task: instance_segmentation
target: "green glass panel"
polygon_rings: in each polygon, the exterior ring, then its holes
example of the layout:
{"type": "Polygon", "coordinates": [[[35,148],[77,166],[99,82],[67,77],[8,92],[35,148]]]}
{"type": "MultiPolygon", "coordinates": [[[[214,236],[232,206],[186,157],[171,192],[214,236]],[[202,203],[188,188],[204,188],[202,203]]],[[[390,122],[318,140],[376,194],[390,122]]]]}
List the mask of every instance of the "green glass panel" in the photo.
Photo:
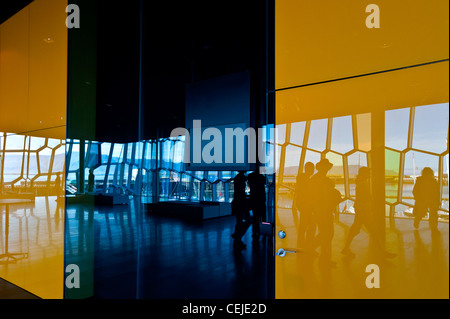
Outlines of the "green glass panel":
{"type": "Polygon", "coordinates": [[[385,150],[385,171],[386,193],[386,202],[393,203],[397,202],[399,186],[399,175],[400,157],[400,153],[395,151],[389,150],[385,150]]]}

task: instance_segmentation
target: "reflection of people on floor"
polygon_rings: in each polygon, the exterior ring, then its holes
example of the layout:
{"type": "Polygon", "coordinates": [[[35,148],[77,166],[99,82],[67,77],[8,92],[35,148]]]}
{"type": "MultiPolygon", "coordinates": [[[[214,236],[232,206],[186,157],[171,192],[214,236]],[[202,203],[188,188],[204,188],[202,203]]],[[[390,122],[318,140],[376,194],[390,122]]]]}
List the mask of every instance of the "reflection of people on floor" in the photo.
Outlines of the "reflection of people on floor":
{"type": "Polygon", "coordinates": [[[317,173],[311,178],[312,202],[315,218],[318,228],[318,234],[315,239],[316,243],[316,246],[320,246],[320,254],[322,265],[334,265],[335,263],[331,261],[332,239],[334,235],[334,218],[333,214],[337,206],[341,200],[341,194],[335,188],[334,182],[326,175],[333,166],[328,159],[322,159],[316,166],[317,173]]]}
{"type": "Polygon", "coordinates": [[[57,175],[55,181],[55,192],[57,197],[59,197],[61,194],[62,187],[61,182],[61,173],[57,173],[57,175]]]}
{"type": "Polygon", "coordinates": [[[250,208],[253,212],[252,223],[252,234],[254,238],[259,237],[260,233],[260,223],[266,221],[266,191],[265,189],[266,179],[258,170],[248,175],[248,183],[250,190],[250,196],[249,200],[250,208]]]}
{"type": "Polygon", "coordinates": [[[55,188],[56,200],[54,201],[58,201],[58,199],[61,195],[62,190],[61,173],[57,173],[57,175],[55,181],[55,188]]]}
{"type": "Polygon", "coordinates": [[[311,248],[310,245],[311,245],[316,232],[316,225],[313,214],[313,206],[311,200],[311,178],[314,174],[315,168],[314,164],[308,161],[305,165],[304,173],[299,173],[296,180],[295,192],[293,205],[295,214],[299,211],[300,217],[297,234],[298,238],[298,246],[306,249],[311,248]]]}
{"type": "Polygon", "coordinates": [[[245,249],[246,245],[242,242],[242,238],[245,234],[252,223],[252,219],[249,212],[249,207],[247,197],[245,192],[247,179],[243,171],[239,171],[238,175],[235,176],[234,181],[234,196],[232,204],[232,213],[236,218],[236,222],[235,231],[232,236],[234,240],[233,245],[234,249],[245,249]]]}
{"type": "Polygon", "coordinates": [[[94,190],[94,185],[95,177],[93,171],[93,169],[91,169],[89,170],[88,187],[88,192],[93,192],[94,190]]]}
{"type": "Polygon", "coordinates": [[[428,211],[429,217],[429,225],[431,230],[437,230],[438,222],[438,211],[440,204],[440,191],[438,182],[435,179],[433,170],[426,166],[422,171],[422,175],[418,177],[413,190],[413,195],[415,200],[415,204],[413,212],[414,216],[414,227],[418,229],[421,219],[426,216],[428,211]]]}
{"type": "MultiPolygon", "coordinates": [[[[373,211],[372,209],[373,205],[373,199],[370,186],[370,171],[368,167],[360,167],[356,181],[356,186],[355,193],[356,195],[354,207],[355,211],[355,216],[354,221],[349,231],[342,253],[351,256],[355,254],[350,250],[350,246],[353,240],[360,232],[363,225],[366,227],[375,243],[379,252],[384,252],[384,246],[376,231],[374,226],[373,211]]],[[[396,255],[385,252],[385,257],[393,257],[396,255]]]]}

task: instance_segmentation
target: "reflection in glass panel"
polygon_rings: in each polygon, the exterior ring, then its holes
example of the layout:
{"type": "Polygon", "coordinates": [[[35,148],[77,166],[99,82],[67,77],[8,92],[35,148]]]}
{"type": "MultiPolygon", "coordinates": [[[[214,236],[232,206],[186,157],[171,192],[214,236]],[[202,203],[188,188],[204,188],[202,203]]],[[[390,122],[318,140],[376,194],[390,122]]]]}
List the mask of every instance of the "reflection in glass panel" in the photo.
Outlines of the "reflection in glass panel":
{"type": "Polygon", "coordinates": [[[410,151],[405,154],[405,162],[403,176],[403,184],[402,201],[406,203],[414,204],[414,200],[412,192],[415,183],[417,179],[421,174],[422,170],[426,167],[430,167],[434,172],[435,176],[438,177],[439,167],[439,157],[437,156],[415,151],[410,151]]]}
{"type": "Polygon", "coordinates": [[[276,144],[280,144],[281,145],[285,143],[286,135],[286,124],[280,124],[282,125],[277,125],[275,135],[275,140],[276,144]]]}
{"type": "Polygon", "coordinates": [[[3,181],[7,183],[12,181],[20,177],[22,174],[23,152],[7,152],[9,153],[5,153],[4,157],[3,176],[3,181]]]}
{"type": "Polygon", "coordinates": [[[25,137],[24,135],[7,135],[6,141],[6,145],[5,149],[8,150],[20,150],[24,149],[25,137]]]}
{"type": "Polygon", "coordinates": [[[224,202],[225,200],[225,190],[224,183],[222,182],[218,182],[216,185],[216,200],[220,202],[224,202]]]}
{"type": "Polygon", "coordinates": [[[61,147],[56,148],[54,154],[52,170],[52,173],[61,172],[63,172],[65,163],[65,150],[64,146],[59,146],[61,147]]]}
{"type": "Polygon", "coordinates": [[[344,154],[354,149],[353,137],[352,116],[346,116],[344,117],[338,117],[332,119],[333,123],[332,127],[331,148],[334,151],[339,153],[344,154]]]}
{"type": "Polygon", "coordinates": [[[213,199],[213,187],[212,183],[206,182],[204,184],[204,195],[202,200],[205,201],[212,201],[213,199]]]}
{"type": "Polygon", "coordinates": [[[288,145],[286,148],[286,154],[284,172],[284,176],[297,176],[298,172],[298,167],[299,167],[302,148],[292,145],[288,145]]]}
{"type": "Polygon", "coordinates": [[[101,144],[101,162],[102,164],[106,164],[108,161],[110,153],[111,145],[113,144],[109,143],[106,143],[106,142],[101,144]]]}
{"type": "Polygon", "coordinates": [[[37,150],[45,146],[45,138],[35,137],[30,137],[30,150],[37,150]]]}
{"type": "Polygon", "coordinates": [[[368,167],[367,156],[367,154],[362,152],[355,152],[347,157],[348,164],[349,184],[350,197],[356,196],[355,195],[355,188],[356,186],[355,181],[361,167],[368,167]]]}
{"type": "Polygon", "coordinates": [[[316,152],[308,150],[307,149],[305,156],[305,163],[310,162],[311,162],[315,165],[320,161],[321,157],[321,156],[320,152],[316,152]]]}
{"type": "Polygon", "coordinates": [[[369,152],[371,149],[371,116],[370,112],[365,114],[360,114],[356,115],[357,129],[357,137],[358,141],[357,146],[359,150],[369,152]]]}
{"type": "Polygon", "coordinates": [[[385,112],[385,136],[386,146],[398,150],[403,150],[407,148],[410,112],[410,108],[406,108],[402,109],[392,110],[385,112]]]}
{"type": "Polygon", "coordinates": [[[399,175],[400,157],[400,153],[392,150],[386,149],[385,154],[385,170],[386,192],[386,201],[392,203],[397,202],[399,185],[399,175]]]}
{"type": "Polygon", "coordinates": [[[328,119],[321,119],[319,120],[315,120],[311,121],[311,124],[309,136],[308,143],[307,147],[314,150],[321,151],[325,150],[326,146],[327,138],[328,123],[328,119]]]}
{"type": "Polygon", "coordinates": [[[45,174],[49,172],[49,168],[52,152],[49,148],[45,148],[43,151],[39,152],[39,164],[40,174],[45,174]]]}
{"type": "Polygon", "coordinates": [[[343,159],[342,155],[337,154],[332,152],[328,152],[326,153],[326,157],[333,165],[333,166],[328,173],[327,176],[332,179],[335,184],[335,188],[340,192],[342,196],[345,196],[345,183],[344,174],[343,159]]]}
{"type": "Polygon", "coordinates": [[[305,132],[306,122],[297,122],[291,124],[291,129],[290,142],[297,145],[302,146],[305,132]]]}
{"type": "Polygon", "coordinates": [[[431,105],[416,107],[415,112],[413,142],[413,148],[440,154],[448,149],[449,116],[449,103],[444,103],[442,104],[431,105]]]}

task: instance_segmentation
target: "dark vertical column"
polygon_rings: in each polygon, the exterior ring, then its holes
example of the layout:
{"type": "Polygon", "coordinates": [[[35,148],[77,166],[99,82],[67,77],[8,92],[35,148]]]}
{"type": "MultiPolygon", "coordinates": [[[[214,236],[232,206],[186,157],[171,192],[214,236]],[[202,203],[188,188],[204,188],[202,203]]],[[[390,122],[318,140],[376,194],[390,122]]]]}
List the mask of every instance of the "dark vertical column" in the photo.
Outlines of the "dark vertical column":
{"type": "Polygon", "coordinates": [[[79,188],[78,193],[80,193],[81,194],[85,192],[85,141],[83,138],[81,141],[80,139],[79,159],[79,188]]]}

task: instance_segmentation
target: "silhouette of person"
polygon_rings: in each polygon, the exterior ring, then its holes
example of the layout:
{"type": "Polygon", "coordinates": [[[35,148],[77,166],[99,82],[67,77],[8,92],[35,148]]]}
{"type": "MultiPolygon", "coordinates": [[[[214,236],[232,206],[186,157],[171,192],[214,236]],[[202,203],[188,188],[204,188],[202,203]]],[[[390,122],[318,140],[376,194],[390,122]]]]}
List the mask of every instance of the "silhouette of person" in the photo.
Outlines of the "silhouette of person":
{"type": "Polygon", "coordinates": [[[95,177],[93,171],[93,169],[91,169],[89,170],[88,185],[88,192],[93,192],[94,190],[94,185],[95,177]]]}
{"type": "Polygon", "coordinates": [[[418,177],[413,189],[413,195],[415,200],[415,204],[413,212],[414,218],[414,227],[418,229],[421,219],[429,212],[429,225],[431,230],[437,230],[438,222],[438,211],[440,204],[440,191],[438,182],[435,179],[433,170],[429,167],[425,167],[422,171],[422,175],[418,177]]]}
{"type": "Polygon", "coordinates": [[[314,175],[315,167],[312,162],[307,162],[304,169],[304,173],[299,173],[296,179],[296,185],[293,205],[295,214],[300,213],[300,219],[298,229],[298,247],[304,247],[311,244],[316,232],[316,224],[313,215],[313,208],[311,194],[311,177],[314,175]]]}
{"type": "Polygon", "coordinates": [[[373,240],[375,240],[376,247],[378,251],[384,253],[384,256],[389,257],[393,257],[396,255],[384,251],[384,246],[378,235],[374,226],[373,213],[373,198],[370,186],[370,171],[368,167],[361,167],[358,172],[358,175],[356,179],[355,200],[354,208],[355,210],[355,216],[354,221],[349,230],[348,234],[342,253],[351,256],[355,254],[351,251],[350,246],[353,240],[360,232],[363,224],[369,232],[373,240]]]}
{"type": "Polygon", "coordinates": [[[266,221],[266,191],[265,187],[266,183],[266,178],[259,171],[255,171],[248,175],[248,183],[250,190],[250,196],[249,200],[250,208],[253,212],[252,225],[253,225],[252,232],[253,237],[258,237],[260,234],[260,226],[261,222],[266,221]]]}
{"type": "Polygon", "coordinates": [[[238,175],[235,176],[234,181],[234,196],[232,204],[232,214],[236,216],[236,220],[235,231],[232,237],[234,239],[233,244],[234,249],[245,249],[246,245],[242,242],[242,238],[245,234],[252,223],[252,219],[249,212],[249,208],[247,196],[245,191],[246,187],[246,183],[247,179],[243,171],[239,171],[238,175]]]}
{"type": "Polygon", "coordinates": [[[323,159],[316,164],[316,170],[318,171],[311,179],[312,202],[314,214],[318,229],[318,234],[315,238],[315,247],[320,246],[320,257],[322,265],[328,265],[333,266],[335,263],[331,261],[332,240],[334,235],[334,223],[333,214],[338,204],[341,200],[341,194],[335,188],[334,182],[326,175],[333,166],[328,159],[323,159]]]}

